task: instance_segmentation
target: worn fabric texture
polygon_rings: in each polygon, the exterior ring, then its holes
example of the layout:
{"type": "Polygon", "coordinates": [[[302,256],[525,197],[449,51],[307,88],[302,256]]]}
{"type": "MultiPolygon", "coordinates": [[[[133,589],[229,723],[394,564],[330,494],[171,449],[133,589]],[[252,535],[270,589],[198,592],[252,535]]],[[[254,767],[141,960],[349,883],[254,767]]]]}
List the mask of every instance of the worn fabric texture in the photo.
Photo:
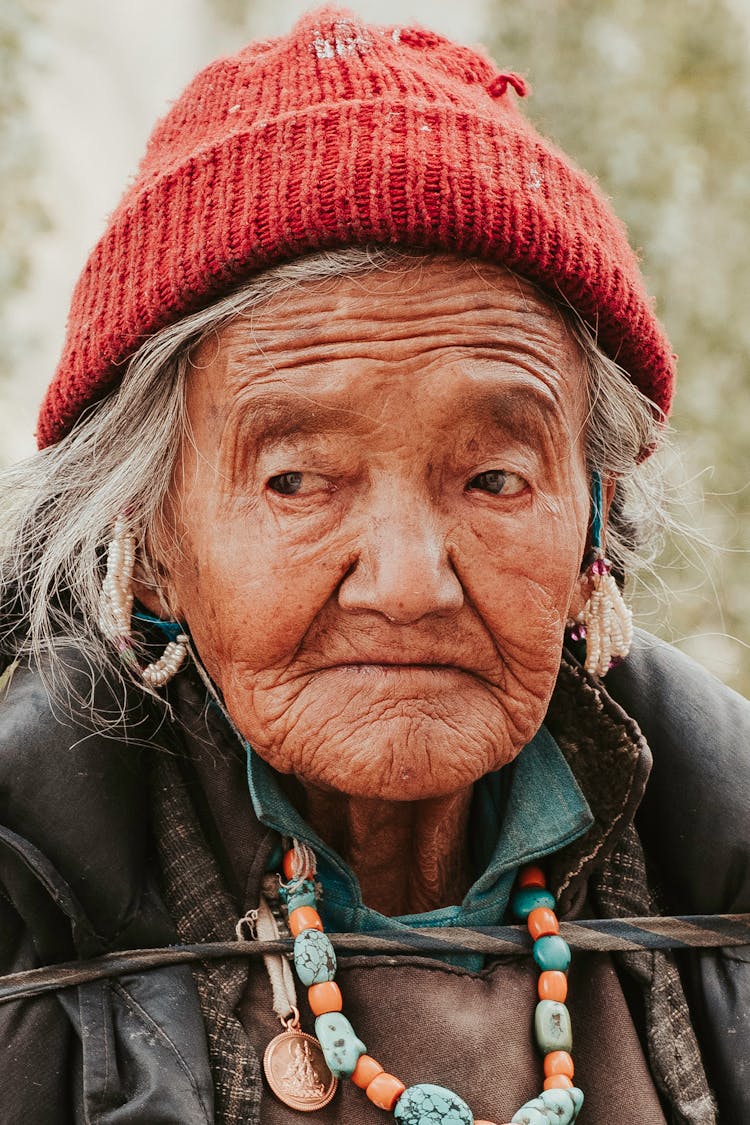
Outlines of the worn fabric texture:
{"type": "MultiPolygon", "coordinates": [[[[216,862],[207,847],[189,800],[179,768],[169,755],[160,755],[154,761],[154,832],[158,850],[166,903],[174,920],[182,943],[234,940],[237,906],[229,894],[216,862]]],[[[212,1076],[214,1081],[216,1122],[222,1125],[245,1125],[260,1120],[261,1072],[258,1056],[249,1043],[236,1012],[247,978],[247,966],[240,961],[208,963],[192,969],[207,1033],[212,1076]]]]}
{"type": "MultiPolygon", "coordinates": [[[[708,1083],[679,973],[671,953],[659,951],[646,951],[635,953],[618,953],[617,958],[644,987],[648,1050],[652,1071],[660,1088],[671,1104],[675,1121],[682,1125],[712,1125],[717,1119],[716,1105],[708,1083]]],[[[635,828],[628,825],[618,847],[594,874],[591,883],[592,896],[604,917],[642,917],[659,914],[657,898],[649,886],[642,845],[635,828]]]]}
{"type": "MultiPolygon", "coordinates": [[[[563,660],[559,680],[546,720],[571,765],[597,819],[587,836],[553,859],[559,896],[571,906],[569,890],[581,873],[592,875],[587,888],[604,918],[658,915],[661,907],[649,885],[642,845],[631,821],[644,793],[635,782],[641,764],[629,747],[645,744],[637,725],[573,661],[563,660]]],[[[668,1098],[679,1125],[711,1125],[716,1119],[716,1107],[708,1084],[679,973],[670,954],[654,951],[640,954],[618,954],[618,958],[645,990],[646,1031],[651,1068],[660,1089],[668,1098]]]]}
{"type": "Polygon", "coordinates": [[[675,364],[671,346],[656,318],[624,229],[597,186],[521,115],[514,101],[527,90],[522,78],[499,70],[481,50],[463,47],[422,28],[372,26],[348,11],[328,8],[306,14],[288,36],[249,45],[232,57],[219,59],[198,75],[155,128],[139,169],[89,259],[74,292],[62,357],[39,414],[39,446],[51,445],[67,433],[82,411],[122,377],[127,359],[149,335],[237,286],[258,270],[321,248],[369,244],[430,249],[502,263],[570,304],[596,331],[599,342],[658,408],[668,411],[672,396],[675,364]]]}

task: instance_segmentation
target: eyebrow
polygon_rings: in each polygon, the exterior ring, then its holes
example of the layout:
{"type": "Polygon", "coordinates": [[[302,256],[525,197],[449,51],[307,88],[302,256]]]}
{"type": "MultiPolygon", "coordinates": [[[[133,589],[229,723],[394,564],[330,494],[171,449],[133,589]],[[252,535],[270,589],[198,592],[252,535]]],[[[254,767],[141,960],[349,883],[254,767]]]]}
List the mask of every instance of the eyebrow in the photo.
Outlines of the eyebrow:
{"type": "Polygon", "coordinates": [[[514,423],[523,418],[536,418],[541,421],[554,424],[556,420],[560,422],[564,420],[565,414],[560,400],[540,382],[527,380],[520,381],[513,379],[503,388],[478,388],[471,396],[471,404],[468,414],[480,420],[489,420],[501,428],[507,428],[508,423],[514,423]]]}
{"type": "Polygon", "coordinates": [[[372,423],[372,419],[350,409],[337,405],[329,406],[297,394],[270,394],[254,396],[245,402],[239,419],[238,428],[244,432],[251,431],[256,441],[261,444],[271,444],[290,437],[346,431],[354,433],[365,431],[372,423]]]}

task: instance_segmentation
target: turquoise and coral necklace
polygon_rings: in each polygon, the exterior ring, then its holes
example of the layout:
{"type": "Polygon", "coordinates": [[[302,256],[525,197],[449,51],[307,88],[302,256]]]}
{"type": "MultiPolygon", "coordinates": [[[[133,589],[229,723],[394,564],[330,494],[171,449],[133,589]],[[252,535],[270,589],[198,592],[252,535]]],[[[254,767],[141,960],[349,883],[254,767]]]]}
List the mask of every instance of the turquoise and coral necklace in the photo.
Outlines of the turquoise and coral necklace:
{"type": "MultiPolygon", "coordinates": [[[[304,1113],[319,1109],[331,1102],[340,1079],[350,1079],[376,1107],[392,1114],[399,1125],[502,1125],[498,1123],[475,1119],[467,1103],[452,1090],[425,1082],[408,1087],[370,1055],[343,1012],[343,998],[335,979],[337,959],[317,909],[316,861],[312,849],[295,841],[283,857],[279,896],[287,915],[289,930],[295,939],[293,957],[297,978],[308,989],[308,1000],[315,1019],[315,1038],[300,1029],[298,1011],[293,1007],[290,1018],[282,1020],[286,1029],[267,1046],[263,1065],[271,1089],[282,1102],[304,1113]]],[[[559,933],[555,898],[547,888],[543,870],[534,864],[521,868],[510,904],[515,918],[526,923],[533,942],[533,956],[540,970],[534,1025],[536,1042],[544,1060],[544,1088],[540,1094],[523,1105],[506,1125],[570,1125],[576,1121],[583,1102],[583,1093],[573,1084],[572,1036],[569,1012],[565,1005],[570,949],[559,933]]]]}

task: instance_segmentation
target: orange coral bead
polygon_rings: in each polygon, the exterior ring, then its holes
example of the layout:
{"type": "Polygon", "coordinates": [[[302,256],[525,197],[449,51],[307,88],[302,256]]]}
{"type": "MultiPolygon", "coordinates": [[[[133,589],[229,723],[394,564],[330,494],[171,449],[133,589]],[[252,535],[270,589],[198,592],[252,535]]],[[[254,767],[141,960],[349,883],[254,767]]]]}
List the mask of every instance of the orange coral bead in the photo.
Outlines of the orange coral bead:
{"type": "Polygon", "coordinates": [[[366,1095],[371,1102],[383,1110],[392,1111],[397,1102],[406,1089],[405,1085],[393,1075],[383,1072],[374,1077],[366,1089],[366,1095]]]}
{"type": "MultiPolygon", "coordinates": [[[[288,881],[294,878],[295,856],[295,849],[290,849],[285,852],[282,862],[282,870],[286,880],[288,881]]],[[[308,879],[313,877],[314,871],[309,870],[306,864],[304,869],[298,873],[299,878],[308,879]]]]}
{"type": "Polygon", "coordinates": [[[573,1083],[570,1078],[564,1075],[554,1075],[545,1079],[543,1088],[544,1090],[559,1089],[573,1089],[573,1083]]]}
{"type": "Polygon", "coordinates": [[[343,1005],[343,999],[339,986],[333,981],[314,984],[308,988],[308,998],[311,1010],[317,1016],[332,1012],[341,1012],[343,1005]]]}
{"type": "Polygon", "coordinates": [[[284,854],[282,864],[282,869],[285,879],[288,881],[293,878],[294,870],[294,849],[289,849],[284,854]]]}
{"type": "Polygon", "coordinates": [[[380,1074],[384,1073],[384,1069],[375,1059],[368,1055],[364,1054],[359,1057],[356,1067],[351,1076],[351,1080],[361,1089],[366,1089],[375,1077],[380,1074]]]}
{"type": "Polygon", "coordinates": [[[519,887],[535,887],[546,888],[546,877],[541,867],[534,865],[529,865],[522,868],[519,873],[517,881],[519,887]]]}
{"type": "Polygon", "coordinates": [[[559,933],[559,923],[553,911],[547,907],[538,907],[530,911],[527,918],[527,925],[529,933],[534,941],[543,936],[555,935],[559,933]]]}
{"type": "Polygon", "coordinates": [[[568,989],[567,975],[563,972],[556,970],[548,970],[540,973],[538,980],[538,995],[540,1000],[552,1000],[564,1003],[567,997],[568,989]]]}
{"type": "Polygon", "coordinates": [[[323,924],[318,912],[312,907],[302,906],[293,910],[289,915],[288,921],[291,932],[294,937],[304,930],[313,929],[323,931],[323,924]]]}
{"type": "Polygon", "coordinates": [[[544,1073],[547,1078],[556,1075],[562,1075],[572,1079],[574,1075],[574,1064],[571,1055],[565,1051],[552,1051],[547,1054],[544,1059],[544,1073]]]}

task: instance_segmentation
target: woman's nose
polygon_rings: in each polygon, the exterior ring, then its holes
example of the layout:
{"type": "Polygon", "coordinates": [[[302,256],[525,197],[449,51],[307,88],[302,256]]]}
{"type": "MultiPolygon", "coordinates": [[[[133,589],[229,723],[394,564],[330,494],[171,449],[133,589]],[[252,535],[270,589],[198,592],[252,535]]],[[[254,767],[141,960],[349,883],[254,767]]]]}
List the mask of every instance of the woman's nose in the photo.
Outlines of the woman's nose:
{"type": "Polygon", "coordinates": [[[460,609],[464,601],[464,592],[453,566],[445,541],[445,534],[433,513],[410,506],[392,506],[387,514],[371,515],[363,529],[356,560],[342,582],[339,592],[339,604],[346,610],[378,612],[399,625],[412,623],[430,614],[448,615],[460,609]]]}

